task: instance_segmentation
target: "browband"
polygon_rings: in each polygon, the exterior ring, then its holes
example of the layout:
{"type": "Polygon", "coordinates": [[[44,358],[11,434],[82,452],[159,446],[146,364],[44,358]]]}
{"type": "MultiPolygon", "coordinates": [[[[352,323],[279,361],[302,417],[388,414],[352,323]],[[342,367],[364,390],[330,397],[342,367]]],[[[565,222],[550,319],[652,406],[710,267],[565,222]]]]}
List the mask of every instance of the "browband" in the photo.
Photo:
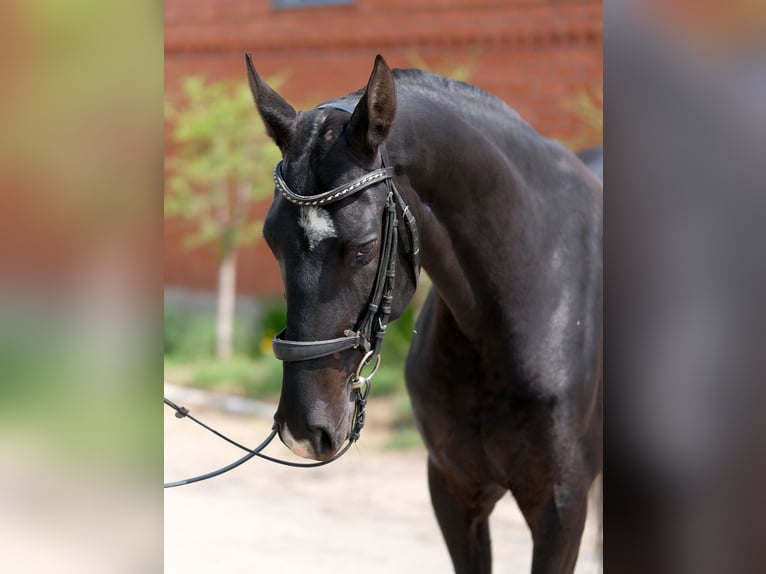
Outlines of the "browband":
{"type": "Polygon", "coordinates": [[[370,186],[393,177],[394,169],[390,167],[382,167],[368,173],[350,182],[337,187],[329,191],[310,196],[304,196],[294,193],[287,185],[282,176],[282,161],[280,161],[274,171],[274,181],[278,190],[287,201],[300,206],[312,206],[328,204],[338,201],[348,195],[352,195],[370,186]]]}

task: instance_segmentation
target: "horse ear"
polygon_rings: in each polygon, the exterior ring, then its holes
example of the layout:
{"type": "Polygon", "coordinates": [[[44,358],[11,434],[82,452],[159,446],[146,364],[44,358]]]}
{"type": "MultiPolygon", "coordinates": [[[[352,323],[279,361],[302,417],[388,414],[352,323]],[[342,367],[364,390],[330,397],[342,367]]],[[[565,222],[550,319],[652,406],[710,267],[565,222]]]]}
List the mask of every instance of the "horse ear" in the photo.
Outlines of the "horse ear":
{"type": "Polygon", "coordinates": [[[293,107],[289,104],[258,75],[253,65],[251,54],[245,53],[249,85],[257,108],[263,120],[269,135],[284,154],[286,149],[293,137],[296,112],[293,107]]]}
{"type": "Polygon", "coordinates": [[[380,145],[387,137],[394,119],[396,108],[396,97],[393,73],[381,55],[378,55],[375,60],[374,67],[363,95],[356,106],[348,125],[350,140],[355,149],[369,158],[375,155],[380,145]]]}

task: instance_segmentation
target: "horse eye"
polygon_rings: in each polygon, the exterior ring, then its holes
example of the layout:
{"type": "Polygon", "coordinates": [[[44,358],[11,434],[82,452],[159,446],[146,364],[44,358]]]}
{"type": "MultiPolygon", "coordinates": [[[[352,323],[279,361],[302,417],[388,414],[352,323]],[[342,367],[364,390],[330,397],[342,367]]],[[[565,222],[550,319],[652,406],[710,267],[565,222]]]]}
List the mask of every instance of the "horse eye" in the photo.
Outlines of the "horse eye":
{"type": "Polygon", "coordinates": [[[355,263],[359,265],[363,265],[369,262],[373,253],[374,248],[376,244],[376,240],[372,240],[360,245],[356,247],[355,263]]]}

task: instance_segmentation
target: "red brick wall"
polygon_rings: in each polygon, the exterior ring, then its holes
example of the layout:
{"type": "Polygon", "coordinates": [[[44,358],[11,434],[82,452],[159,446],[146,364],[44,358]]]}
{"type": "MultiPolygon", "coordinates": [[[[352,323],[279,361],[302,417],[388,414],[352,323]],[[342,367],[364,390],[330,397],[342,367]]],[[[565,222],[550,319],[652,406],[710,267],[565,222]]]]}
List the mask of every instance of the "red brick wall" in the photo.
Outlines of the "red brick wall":
{"type": "MultiPolygon", "coordinates": [[[[266,77],[287,72],[287,80],[279,91],[297,106],[304,106],[363,87],[376,54],[381,52],[392,67],[411,67],[418,56],[432,68],[474,62],[471,82],[505,100],[540,132],[553,137],[572,138],[583,128],[562,105],[563,100],[583,86],[602,86],[602,9],[600,0],[421,0],[356,0],[351,5],[280,9],[272,8],[271,0],[165,0],[165,87],[171,98],[184,75],[202,74],[212,79],[245,77],[244,52],[250,50],[259,73],[266,77]]],[[[165,222],[165,283],[212,290],[215,284],[215,266],[211,251],[184,252],[178,245],[184,228],[176,221],[165,222]]],[[[239,290],[243,293],[281,293],[277,268],[264,245],[244,250],[240,258],[239,290]]]]}

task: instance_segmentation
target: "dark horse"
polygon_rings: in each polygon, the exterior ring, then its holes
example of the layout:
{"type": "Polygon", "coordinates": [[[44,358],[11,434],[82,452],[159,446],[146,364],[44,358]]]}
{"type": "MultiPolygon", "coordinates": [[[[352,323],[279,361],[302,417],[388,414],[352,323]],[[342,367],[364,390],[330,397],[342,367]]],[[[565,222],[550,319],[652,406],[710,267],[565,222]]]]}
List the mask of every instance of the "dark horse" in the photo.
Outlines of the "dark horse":
{"type": "Polygon", "coordinates": [[[490,572],[491,554],[488,518],[498,500],[510,489],[530,528],[534,542],[533,573],[565,573],[574,569],[587,510],[588,490],[602,463],[602,186],[585,165],[558,143],[541,137],[506,104],[475,87],[417,70],[391,70],[379,55],[366,88],[315,109],[297,112],[258,76],[248,55],[248,77],[258,110],[283,156],[275,178],[278,188],[264,224],[264,235],[280,266],[287,303],[287,328],[275,341],[275,351],[285,361],[281,396],[275,420],[281,440],[298,455],[319,460],[332,458],[352,432],[355,404],[348,389],[362,357],[371,345],[353,329],[370,313],[378,313],[378,277],[391,268],[388,304],[392,320],[403,312],[416,288],[418,265],[405,207],[409,205],[420,240],[422,263],[434,285],[420,313],[406,368],[406,379],[419,429],[428,449],[428,477],[433,506],[457,573],[490,572]],[[390,254],[390,220],[401,239],[390,254]],[[319,353],[304,352],[319,345],[319,353]]]}

